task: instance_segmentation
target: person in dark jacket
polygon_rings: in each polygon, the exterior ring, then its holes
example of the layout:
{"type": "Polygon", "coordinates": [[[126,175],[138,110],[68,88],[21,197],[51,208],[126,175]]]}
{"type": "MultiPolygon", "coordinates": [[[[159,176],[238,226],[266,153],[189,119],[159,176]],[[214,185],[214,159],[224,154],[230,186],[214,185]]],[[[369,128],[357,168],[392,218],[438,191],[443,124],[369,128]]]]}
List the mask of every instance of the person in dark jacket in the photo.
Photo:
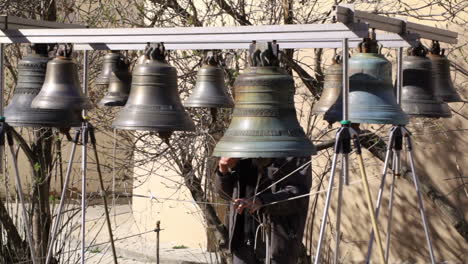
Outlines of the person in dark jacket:
{"type": "Polygon", "coordinates": [[[229,237],[229,248],[233,255],[233,264],[251,264],[264,263],[266,256],[266,242],[270,241],[269,245],[270,264],[297,264],[306,220],[309,200],[308,195],[302,198],[287,200],[293,197],[309,193],[311,186],[311,169],[310,158],[290,158],[262,159],[252,159],[220,158],[215,184],[220,196],[231,201],[228,223],[229,237]],[[261,229],[270,234],[268,239],[263,239],[258,226],[265,227],[261,229]],[[291,173],[291,175],[280,181],[279,180],[291,173]]]}

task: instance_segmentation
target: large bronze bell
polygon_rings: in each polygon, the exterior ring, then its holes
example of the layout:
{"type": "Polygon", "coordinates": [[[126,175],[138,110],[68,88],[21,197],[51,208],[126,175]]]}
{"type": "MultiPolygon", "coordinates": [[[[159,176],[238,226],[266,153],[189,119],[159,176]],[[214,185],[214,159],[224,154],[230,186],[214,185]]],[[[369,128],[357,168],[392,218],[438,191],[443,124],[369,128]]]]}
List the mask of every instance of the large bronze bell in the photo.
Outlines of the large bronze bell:
{"type": "Polygon", "coordinates": [[[128,73],[128,64],[121,62],[125,62],[123,57],[119,52],[119,51],[112,50],[104,56],[103,63],[102,71],[101,72],[96,79],[95,82],[98,85],[106,85],[110,84],[110,79],[113,72],[127,71],[128,73]]]}
{"type": "Polygon", "coordinates": [[[283,69],[279,67],[278,45],[270,43],[250,44],[250,66],[235,80],[235,106],[231,122],[226,132],[214,149],[213,155],[223,157],[256,158],[293,157],[304,157],[316,154],[315,147],[305,134],[298,121],[294,105],[294,96],[295,90],[293,78],[283,69]]]}
{"type": "Polygon", "coordinates": [[[432,71],[434,90],[434,94],[445,102],[461,102],[465,101],[460,97],[453,84],[450,74],[450,62],[444,54],[445,50],[440,48],[440,45],[438,41],[433,41],[433,43],[428,56],[432,63],[432,71]]]}
{"type": "Polygon", "coordinates": [[[50,60],[48,56],[48,44],[32,44],[30,47],[30,53],[19,62],[18,67],[18,78],[13,97],[10,104],[6,107],[4,115],[8,124],[12,126],[29,127],[67,127],[80,126],[82,120],[79,112],[68,110],[38,109],[31,109],[31,102],[40,91],[45,78],[47,62],[50,60]]]}
{"type": "Polygon", "coordinates": [[[162,132],[183,131],[193,131],[195,128],[193,122],[185,111],[178,94],[177,85],[177,74],[176,69],[168,64],[165,60],[166,53],[163,44],[152,44],[146,48],[144,57],[139,59],[140,64],[136,65],[133,71],[132,85],[130,94],[127,102],[125,106],[118,114],[112,126],[119,129],[140,130],[146,130],[162,132]]]}
{"type": "MultiPolygon", "coordinates": [[[[380,53],[378,44],[374,35],[366,39],[358,45],[359,53],[353,55],[349,60],[349,103],[349,120],[353,123],[386,124],[402,125],[408,123],[408,117],[397,103],[392,83],[391,74],[391,63],[380,53]]],[[[334,116],[329,117],[334,120],[342,120],[342,109],[337,108],[334,116]]]]}
{"type": "Polygon", "coordinates": [[[451,117],[451,112],[447,104],[434,95],[432,77],[432,67],[431,60],[426,57],[427,50],[421,43],[418,47],[408,49],[408,56],[405,57],[403,61],[403,81],[401,105],[403,110],[412,117],[428,117],[432,118],[447,117],[451,117]]]}
{"type": "Polygon", "coordinates": [[[131,80],[131,76],[129,72],[129,67],[128,63],[121,59],[118,63],[126,66],[120,66],[118,70],[110,73],[108,90],[104,97],[100,100],[99,104],[103,106],[124,106],[127,101],[130,92],[131,80]]]}
{"type": "Polygon", "coordinates": [[[78,67],[71,57],[72,52],[72,48],[70,44],[59,45],[55,58],[48,62],[44,84],[39,94],[33,99],[31,106],[33,108],[70,110],[72,109],[76,110],[89,109],[91,106],[87,97],[83,95],[80,85],[78,75],[78,67]]]}
{"type": "Polygon", "coordinates": [[[342,99],[341,92],[342,94],[343,74],[342,65],[340,56],[335,56],[332,63],[325,71],[324,74],[324,81],[323,90],[320,99],[314,106],[311,112],[318,114],[324,114],[324,119],[331,123],[341,120],[339,116],[342,112],[342,99]]]}
{"type": "Polygon", "coordinates": [[[184,102],[184,106],[189,107],[226,108],[231,108],[234,106],[234,102],[228,93],[225,85],[223,69],[218,65],[220,64],[218,54],[212,51],[209,51],[204,59],[204,64],[198,72],[197,77],[196,84],[191,96],[184,102]]]}

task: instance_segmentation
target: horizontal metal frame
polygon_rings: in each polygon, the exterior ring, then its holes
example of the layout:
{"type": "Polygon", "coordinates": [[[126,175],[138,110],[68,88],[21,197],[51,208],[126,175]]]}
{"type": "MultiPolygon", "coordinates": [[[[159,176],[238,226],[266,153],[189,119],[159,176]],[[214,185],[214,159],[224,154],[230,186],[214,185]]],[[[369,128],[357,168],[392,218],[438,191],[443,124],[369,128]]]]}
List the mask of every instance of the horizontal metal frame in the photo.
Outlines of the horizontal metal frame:
{"type": "Polygon", "coordinates": [[[219,43],[242,42],[249,42],[253,40],[264,41],[279,40],[277,41],[298,40],[313,40],[334,39],[336,40],[346,38],[353,39],[365,37],[368,33],[368,25],[356,23],[355,24],[345,25],[341,23],[335,24],[320,24],[286,25],[248,26],[226,27],[190,27],[168,28],[110,28],[88,29],[35,29],[3,30],[0,34],[0,43],[60,43],[89,44],[97,43],[104,44],[140,44],[150,42],[181,43],[193,43],[209,41],[219,43]]]}
{"type": "Polygon", "coordinates": [[[59,23],[57,22],[28,19],[18,17],[14,16],[4,15],[0,15],[0,29],[4,30],[9,29],[9,30],[22,29],[38,29],[42,28],[43,29],[47,28],[49,29],[53,28],[56,29],[60,28],[64,29],[69,28],[86,28],[86,26],[74,24],[59,23]]]}
{"type": "Polygon", "coordinates": [[[451,44],[456,44],[457,42],[458,33],[447,30],[406,21],[402,19],[387,17],[362,11],[354,10],[353,5],[342,4],[342,5],[335,6],[335,10],[334,15],[337,22],[348,24],[351,23],[367,23],[369,27],[388,32],[400,34],[413,33],[418,34],[420,38],[439,41],[451,44]]]}
{"type": "MultiPolygon", "coordinates": [[[[251,40],[247,41],[227,42],[218,42],[210,41],[186,43],[170,42],[164,42],[165,48],[168,50],[194,50],[233,49],[248,49],[251,42],[251,40]]],[[[287,40],[277,41],[281,49],[297,49],[320,48],[342,48],[342,40],[317,39],[315,40],[287,40]]],[[[119,43],[115,44],[111,43],[107,44],[103,43],[93,43],[89,44],[74,44],[74,50],[144,50],[146,46],[146,43],[119,43]]],[[[377,34],[377,41],[385,47],[391,48],[398,47],[408,47],[416,45],[417,36],[411,35],[404,39],[396,34],[377,34]]],[[[355,39],[349,39],[349,47],[357,47],[358,43],[363,39],[357,38],[355,39]]]]}

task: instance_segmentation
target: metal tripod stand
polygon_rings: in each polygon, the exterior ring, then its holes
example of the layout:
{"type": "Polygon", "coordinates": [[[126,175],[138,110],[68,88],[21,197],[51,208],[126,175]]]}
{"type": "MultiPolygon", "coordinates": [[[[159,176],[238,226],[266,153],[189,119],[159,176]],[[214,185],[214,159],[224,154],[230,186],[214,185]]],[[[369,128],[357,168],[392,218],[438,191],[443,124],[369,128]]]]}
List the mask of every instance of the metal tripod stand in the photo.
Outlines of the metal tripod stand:
{"type": "Polygon", "coordinates": [[[350,125],[350,121],[342,121],[342,127],[337,131],[334,149],[334,153],[325,203],[324,210],[321,222],[319,237],[314,264],[320,264],[320,259],[323,240],[325,235],[325,231],[329,208],[333,189],[333,185],[338,159],[338,155],[342,154],[342,174],[339,179],[338,190],[337,213],[336,222],[336,239],[334,259],[334,263],[338,263],[339,259],[340,226],[343,183],[347,183],[347,160],[348,156],[351,151],[351,141],[353,141],[356,154],[358,158],[359,167],[361,174],[363,187],[365,191],[372,227],[376,235],[376,240],[379,246],[380,252],[380,261],[384,264],[384,258],[380,235],[375,217],[373,211],[373,207],[369,188],[361,151],[358,134],[350,125]]]}
{"type": "Polygon", "coordinates": [[[5,121],[5,117],[0,117],[0,147],[4,149],[5,143],[5,136],[6,136],[8,144],[10,150],[15,173],[15,177],[17,192],[20,200],[21,208],[25,229],[30,251],[32,262],[33,264],[37,264],[37,259],[35,254],[34,243],[31,228],[28,222],[29,217],[28,216],[26,207],[25,203],[25,199],[22,186],[21,179],[19,172],[17,160],[13,145],[14,145],[12,130],[13,128],[8,125],[5,121]]]}
{"type": "Polygon", "coordinates": [[[79,140],[80,134],[82,135],[82,145],[83,149],[82,154],[82,173],[83,177],[82,194],[82,210],[81,233],[81,241],[82,245],[81,250],[81,262],[84,263],[85,239],[85,224],[86,200],[86,183],[87,157],[87,144],[89,138],[93,148],[100,185],[101,195],[104,205],[105,215],[113,256],[114,264],[117,264],[117,256],[114,243],[112,228],[109,215],[108,206],[104,184],[96,145],[96,140],[93,126],[85,119],[83,126],[77,130],[73,139],[73,143],[69,161],[59,204],[56,215],[57,218],[53,226],[46,259],[46,264],[48,264],[52,256],[53,246],[57,237],[66,198],[67,187],[70,179],[73,161],[79,140]]]}
{"type": "MultiPolygon", "coordinates": [[[[386,180],[387,170],[390,160],[391,153],[393,152],[392,173],[392,178],[390,187],[389,208],[388,222],[386,239],[385,260],[387,263],[389,255],[391,231],[391,226],[394,196],[395,180],[401,176],[401,152],[403,148],[403,141],[406,140],[406,147],[410,164],[414,185],[417,194],[418,204],[429,252],[432,264],[436,264],[426,216],[422,197],[419,185],[419,179],[416,173],[415,169],[411,137],[411,133],[403,125],[393,126],[390,132],[389,141],[385,158],[381,181],[379,189],[375,211],[376,218],[378,217],[382,200],[386,180]]],[[[372,252],[374,232],[372,232],[369,242],[366,263],[370,263],[370,259],[372,252]]]]}

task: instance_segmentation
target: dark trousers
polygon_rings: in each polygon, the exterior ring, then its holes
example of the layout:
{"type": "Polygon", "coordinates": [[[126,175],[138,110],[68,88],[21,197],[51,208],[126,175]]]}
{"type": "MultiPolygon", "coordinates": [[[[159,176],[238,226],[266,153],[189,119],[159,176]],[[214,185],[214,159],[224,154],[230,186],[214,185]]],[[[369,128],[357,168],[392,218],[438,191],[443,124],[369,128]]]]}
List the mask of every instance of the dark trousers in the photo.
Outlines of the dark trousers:
{"type": "Polygon", "coordinates": [[[252,246],[243,245],[233,250],[233,264],[258,264],[262,263],[261,261],[257,260],[254,249],[252,246]]]}

